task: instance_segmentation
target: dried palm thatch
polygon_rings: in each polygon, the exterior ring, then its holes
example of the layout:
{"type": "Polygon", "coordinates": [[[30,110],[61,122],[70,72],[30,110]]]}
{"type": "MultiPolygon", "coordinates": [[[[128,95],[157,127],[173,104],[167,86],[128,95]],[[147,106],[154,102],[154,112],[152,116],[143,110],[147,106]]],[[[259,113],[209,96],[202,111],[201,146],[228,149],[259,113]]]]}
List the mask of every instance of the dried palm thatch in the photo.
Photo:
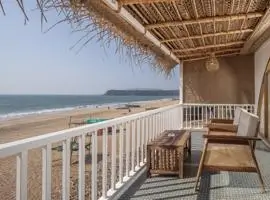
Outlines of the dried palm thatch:
{"type": "MultiPolygon", "coordinates": [[[[116,40],[118,44],[118,51],[123,53],[123,46],[126,53],[132,60],[149,62],[154,66],[169,72],[180,60],[187,61],[202,59],[206,58],[213,53],[217,56],[233,56],[254,51],[266,38],[265,32],[270,29],[270,11],[269,4],[270,0],[116,0],[36,0],[39,8],[42,14],[42,19],[46,20],[45,16],[46,10],[55,9],[64,13],[66,17],[63,21],[67,21],[73,24],[76,31],[83,31],[87,33],[85,38],[91,35],[90,39],[96,38],[106,44],[116,40]],[[129,15],[143,28],[144,32],[134,28],[136,26],[120,14],[123,11],[129,15]],[[147,34],[153,36],[158,43],[155,44],[145,37],[147,34]],[[107,3],[116,5],[117,9],[113,10],[107,3]],[[263,39],[260,35],[264,35],[263,39]]],[[[24,13],[23,0],[17,0],[18,4],[22,9],[24,13]]],[[[88,38],[83,44],[87,44],[88,38]]],[[[0,0],[0,6],[3,7],[0,0]]]]}

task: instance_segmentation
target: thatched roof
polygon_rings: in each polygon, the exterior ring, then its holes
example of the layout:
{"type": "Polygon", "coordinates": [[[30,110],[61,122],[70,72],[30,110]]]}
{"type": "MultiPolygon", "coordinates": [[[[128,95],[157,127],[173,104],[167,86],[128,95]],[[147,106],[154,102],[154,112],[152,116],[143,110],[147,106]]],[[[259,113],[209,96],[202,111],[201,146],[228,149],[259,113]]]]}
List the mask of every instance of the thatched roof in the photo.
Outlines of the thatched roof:
{"type": "MultiPolygon", "coordinates": [[[[155,66],[157,66],[168,72],[180,61],[189,61],[207,58],[210,53],[214,53],[218,56],[233,56],[243,53],[248,53],[253,51],[259,46],[257,41],[263,42],[260,36],[263,34],[266,39],[265,32],[270,26],[270,19],[269,0],[116,0],[37,0],[38,6],[44,14],[42,17],[46,16],[46,10],[57,8],[59,12],[63,12],[66,16],[66,20],[75,24],[75,29],[89,33],[95,33],[96,38],[106,43],[114,40],[118,41],[119,47],[125,46],[125,51],[132,59],[134,58],[138,61],[146,60],[155,66]],[[97,29],[99,34],[96,34],[97,29]]],[[[19,4],[23,11],[22,0],[17,0],[19,4]]]]}

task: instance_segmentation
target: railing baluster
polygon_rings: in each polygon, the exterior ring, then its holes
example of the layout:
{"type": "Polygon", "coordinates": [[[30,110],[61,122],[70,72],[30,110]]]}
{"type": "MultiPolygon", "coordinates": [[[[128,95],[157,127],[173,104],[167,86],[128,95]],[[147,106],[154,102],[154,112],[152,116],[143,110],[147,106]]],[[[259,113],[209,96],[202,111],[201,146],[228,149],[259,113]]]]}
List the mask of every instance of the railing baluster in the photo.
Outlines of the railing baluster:
{"type": "Polygon", "coordinates": [[[130,163],[130,146],[131,142],[130,139],[131,125],[129,121],[127,124],[126,122],[126,146],[125,144],[126,150],[126,175],[127,179],[129,177],[130,163]]]}
{"type": "Polygon", "coordinates": [[[146,131],[145,126],[145,119],[147,118],[142,118],[141,121],[141,148],[140,146],[141,150],[141,161],[140,165],[141,167],[144,163],[144,157],[145,141],[146,132],[145,129],[146,131]]]}
{"type": "Polygon", "coordinates": [[[191,106],[188,106],[189,113],[188,111],[189,119],[189,123],[188,127],[190,130],[191,126],[191,122],[192,118],[191,119],[192,112],[191,114],[192,111],[191,106]]]}
{"type": "Polygon", "coordinates": [[[205,114],[206,116],[206,122],[207,124],[209,120],[208,119],[208,106],[206,106],[205,114]]]}
{"type": "Polygon", "coordinates": [[[92,200],[96,200],[98,199],[97,194],[97,131],[95,131],[94,133],[93,131],[92,138],[92,164],[91,162],[92,170],[92,176],[91,185],[92,189],[91,190],[92,200]]]}
{"type": "Polygon", "coordinates": [[[137,127],[136,132],[137,137],[136,142],[136,147],[137,145],[136,150],[136,170],[138,170],[140,166],[140,143],[141,127],[141,122],[140,124],[141,119],[139,119],[141,118],[137,119],[137,124],[136,122],[137,127]]]}
{"type": "Polygon", "coordinates": [[[111,162],[111,188],[113,192],[115,190],[115,186],[116,172],[116,128],[117,128],[115,124],[112,128],[112,145],[111,162]]]}
{"type": "Polygon", "coordinates": [[[149,142],[152,141],[152,115],[150,115],[149,118],[148,131],[149,129],[149,142]]]}
{"type": "Polygon", "coordinates": [[[108,191],[107,184],[107,174],[108,154],[108,128],[104,128],[106,129],[103,129],[103,133],[102,138],[103,142],[102,143],[103,147],[102,145],[102,196],[105,200],[107,196],[107,189],[108,191]]]}
{"type": "Polygon", "coordinates": [[[188,124],[188,106],[184,106],[185,118],[185,127],[183,128],[187,128],[188,124]]]}
{"type": "Polygon", "coordinates": [[[122,185],[123,181],[123,153],[124,149],[123,151],[124,145],[123,141],[124,139],[124,124],[122,124],[120,125],[119,140],[119,181],[122,185]]]}
{"type": "Polygon", "coordinates": [[[133,120],[132,122],[131,126],[132,124],[131,139],[132,144],[131,151],[131,167],[132,175],[134,174],[135,170],[135,153],[136,149],[135,142],[135,123],[133,120]]]}
{"type": "Polygon", "coordinates": [[[78,189],[79,195],[78,193],[79,199],[80,200],[84,200],[85,198],[85,135],[83,134],[81,135],[80,135],[78,139],[79,143],[79,165],[78,170],[79,178],[78,189]]]}
{"type": "Polygon", "coordinates": [[[192,126],[194,124],[195,129],[196,127],[196,106],[193,106],[193,115],[192,126]]]}
{"type": "Polygon", "coordinates": [[[229,119],[232,119],[232,107],[233,106],[229,105],[229,119]]]}
{"type": "Polygon", "coordinates": [[[145,131],[146,136],[145,143],[145,158],[144,162],[146,162],[148,158],[147,157],[147,145],[149,141],[149,117],[146,117],[145,120],[146,120],[145,123],[145,129],[146,133],[145,131]]]}
{"type": "Polygon", "coordinates": [[[42,200],[50,200],[51,198],[51,162],[51,144],[47,144],[45,148],[44,146],[42,149],[42,200]]]}
{"type": "Polygon", "coordinates": [[[71,159],[70,148],[70,139],[68,139],[62,142],[63,147],[62,158],[62,166],[63,170],[62,175],[62,199],[65,200],[69,200],[70,198],[70,163],[71,159]]]}
{"type": "Polygon", "coordinates": [[[16,181],[16,200],[27,200],[27,178],[28,158],[28,153],[27,151],[23,151],[23,152],[16,156],[17,164],[16,181]]]}
{"type": "Polygon", "coordinates": [[[198,129],[199,127],[199,123],[200,119],[199,121],[200,117],[200,113],[199,115],[200,111],[199,113],[201,106],[197,106],[196,110],[195,111],[197,112],[196,116],[195,120],[196,118],[196,125],[198,129]]]}
{"type": "MultiPolygon", "coordinates": [[[[157,138],[156,137],[156,116],[154,113],[153,118],[152,128],[153,134],[153,139],[157,138]]],[[[167,126],[168,128],[168,123],[167,126]]]]}
{"type": "Polygon", "coordinates": [[[228,113],[227,115],[228,108],[227,110],[227,105],[225,105],[225,119],[228,119],[228,113]]]}
{"type": "Polygon", "coordinates": [[[202,106],[201,120],[201,128],[203,128],[205,123],[205,120],[204,115],[205,111],[203,110],[205,110],[205,106],[202,106]]]}

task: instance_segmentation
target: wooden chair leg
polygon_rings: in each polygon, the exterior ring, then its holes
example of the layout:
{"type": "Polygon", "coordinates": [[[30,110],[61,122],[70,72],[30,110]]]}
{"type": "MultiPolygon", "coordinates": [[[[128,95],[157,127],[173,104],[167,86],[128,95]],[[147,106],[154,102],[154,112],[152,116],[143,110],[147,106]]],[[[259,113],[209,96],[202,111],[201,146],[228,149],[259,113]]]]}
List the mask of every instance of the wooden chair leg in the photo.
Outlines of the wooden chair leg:
{"type": "Polygon", "coordinates": [[[196,192],[199,180],[200,177],[202,172],[203,166],[204,161],[207,149],[208,144],[208,140],[206,138],[205,141],[202,155],[200,161],[200,162],[197,173],[195,185],[194,189],[196,192]]]}
{"type": "Polygon", "coordinates": [[[252,157],[256,167],[256,169],[259,179],[262,189],[262,193],[266,192],[265,191],[265,187],[263,179],[259,168],[257,160],[255,156],[254,149],[253,151],[254,144],[252,143],[250,143],[250,148],[252,157]]]}

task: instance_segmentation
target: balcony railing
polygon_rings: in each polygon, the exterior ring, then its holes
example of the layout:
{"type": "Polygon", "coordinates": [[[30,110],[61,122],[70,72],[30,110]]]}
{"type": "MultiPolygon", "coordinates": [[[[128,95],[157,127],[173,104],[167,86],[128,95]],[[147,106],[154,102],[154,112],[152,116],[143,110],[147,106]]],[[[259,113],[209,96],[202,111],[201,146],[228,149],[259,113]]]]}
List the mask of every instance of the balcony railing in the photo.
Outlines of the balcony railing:
{"type": "Polygon", "coordinates": [[[101,122],[96,124],[86,125],[35,137],[4,144],[0,144],[0,157],[2,160],[7,157],[16,156],[16,195],[17,199],[25,200],[29,199],[27,194],[29,190],[27,187],[28,176],[31,172],[28,168],[28,162],[32,158],[28,156],[29,151],[33,149],[42,149],[42,187],[40,192],[43,200],[49,200],[55,191],[52,185],[52,171],[54,159],[52,157],[52,152],[55,149],[61,149],[62,174],[61,195],[62,199],[69,199],[72,194],[76,193],[77,198],[81,200],[86,198],[94,200],[99,199],[109,199],[118,191],[145,165],[147,157],[146,150],[146,144],[155,138],[166,129],[202,129],[209,119],[216,117],[227,119],[233,119],[234,115],[234,111],[237,106],[242,107],[254,113],[254,106],[249,104],[244,105],[228,104],[179,104],[132,115],[101,122]],[[76,190],[70,187],[70,180],[71,170],[74,166],[71,162],[71,152],[77,144],[77,153],[76,157],[78,164],[76,168],[78,171],[75,186],[76,190]],[[86,151],[87,141],[89,142],[90,162],[86,162],[86,151]],[[90,173],[86,174],[86,167],[90,169],[90,173]],[[86,176],[91,178],[86,180],[86,176]],[[86,192],[86,187],[90,190],[86,192]]]}
{"type": "Polygon", "coordinates": [[[250,112],[255,113],[255,109],[254,105],[250,104],[183,104],[180,110],[182,110],[183,114],[183,118],[181,126],[182,129],[203,129],[209,120],[210,119],[214,118],[229,119],[233,119],[234,117],[234,112],[236,108],[236,107],[240,107],[250,112]]]}

